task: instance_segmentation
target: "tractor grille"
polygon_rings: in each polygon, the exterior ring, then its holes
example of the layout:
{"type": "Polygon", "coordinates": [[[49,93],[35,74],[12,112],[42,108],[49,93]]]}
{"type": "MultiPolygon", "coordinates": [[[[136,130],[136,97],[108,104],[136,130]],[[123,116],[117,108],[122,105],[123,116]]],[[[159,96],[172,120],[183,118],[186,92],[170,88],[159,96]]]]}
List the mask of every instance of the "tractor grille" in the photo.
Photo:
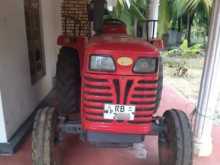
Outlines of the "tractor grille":
{"type": "Polygon", "coordinates": [[[84,116],[87,121],[96,122],[104,122],[108,123],[115,122],[127,122],[133,124],[143,124],[147,123],[152,122],[152,116],[155,112],[157,108],[157,103],[158,99],[157,96],[158,82],[156,79],[152,81],[152,77],[143,79],[143,77],[138,78],[136,77],[129,76],[121,78],[118,76],[105,77],[96,75],[95,79],[91,76],[85,76],[83,79],[83,99],[82,97],[83,105],[83,112],[84,116]],[[127,105],[136,105],[135,121],[123,121],[105,120],[103,116],[104,110],[104,104],[108,103],[127,105]]]}

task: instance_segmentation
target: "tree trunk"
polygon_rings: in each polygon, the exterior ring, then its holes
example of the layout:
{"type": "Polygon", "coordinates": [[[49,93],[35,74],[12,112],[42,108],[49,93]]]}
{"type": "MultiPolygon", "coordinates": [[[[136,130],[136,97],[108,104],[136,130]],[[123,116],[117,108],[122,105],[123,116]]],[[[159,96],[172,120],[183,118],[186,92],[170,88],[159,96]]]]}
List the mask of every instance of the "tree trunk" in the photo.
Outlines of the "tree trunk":
{"type": "Polygon", "coordinates": [[[178,24],[178,32],[181,32],[182,28],[182,17],[178,18],[178,22],[177,20],[178,24]]]}
{"type": "Polygon", "coordinates": [[[189,48],[192,44],[191,39],[191,33],[193,22],[194,17],[194,13],[190,13],[189,15],[188,13],[187,20],[187,36],[188,46],[189,48]]]}

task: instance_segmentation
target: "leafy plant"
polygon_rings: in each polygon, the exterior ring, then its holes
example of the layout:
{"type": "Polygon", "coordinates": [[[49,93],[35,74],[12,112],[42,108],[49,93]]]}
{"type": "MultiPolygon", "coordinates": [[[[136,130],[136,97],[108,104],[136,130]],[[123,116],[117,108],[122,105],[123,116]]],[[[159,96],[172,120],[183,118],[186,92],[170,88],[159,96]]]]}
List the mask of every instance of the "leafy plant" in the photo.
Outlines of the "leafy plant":
{"type": "Polygon", "coordinates": [[[169,29],[171,25],[171,14],[172,16],[169,3],[169,0],[162,0],[160,3],[160,9],[159,18],[158,33],[159,37],[163,38],[162,37],[163,35],[168,32],[169,29]]]}
{"type": "Polygon", "coordinates": [[[184,40],[181,46],[180,47],[180,48],[182,52],[182,56],[189,57],[193,57],[198,56],[198,55],[201,51],[202,45],[200,44],[196,44],[191,47],[188,47],[188,45],[187,40],[184,40]]]}
{"type": "Polygon", "coordinates": [[[169,28],[173,28],[178,30],[180,32],[186,32],[186,38],[188,41],[188,46],[189,48],[192,44],[191,39],[192,30],[192,26],[199,27],[204,27],[204,28],[206,35],[208,35],[209,17],[210,19],[213,0],[161,0],[160,3],[160,9],[159,30],[159,36],[161,36],[165,33],[166,33],[169,28]]]}
{"type": "Polygon", "coordinates": [[[147,8],[147,4],[148,4],[146,0],[130,0],[130,6],[126,0],[118,0],[117,5],[115,6],[112,14],[113,18],[116,18],[121,20],[126,23],[128,29],[128,33],[131,34],[133,34],[134,30],[134,24],[136,19],[140,21],[142,21],[146,20],[146,16],[145,18],[146,13],[145,13],[147,8]]]}
{"type": "MultiPolygon", "coordinates": [[[[186,26],[185,25],[183,29],[186,29],[187,35],[186,37],[188,41],[188,46],[189,48],[192,44],[191,38],[192,30],[192,26],[205,26],[206,28],[206,33],[208,33],[209,17],[210,19],[212,4],[212,0],[180,0],[183,2],[181,3],[180,4],[180,9],[178,9],[178,5],[176,5],[176,8],[182,12],[180,12],[176,11],[175,15],[176,14],[178,18],[178,21],[183,21],[186,26]]],[[[177,3],[178,0],[176,0],[177,3]]],[[[180,24],[179,22],[177,23],[180,24]]]]}
{"type": "MultiPolygon", "coordinates": [[[[209,19],[211,14],[212,2],[214,0],[160,0],[160,11],[159,15],[158,34],[160,38],[166,33],[167,33],[169,29],[176,29],[180,32],[185,32],[185,37],[187,40],[187,47],[191,47],[193,44],[191,39],[192,29],[203,27],[203,31],[205,31],[204,35],[206,36],[208,35],[208,31],[209,19]]],[[[134,30],[134,25],[136,20],[143,21],[147,20],[148,0],[118,0],[117,4],[114,8],[112,15],[112,17],[117,18],[121,20],[127,24],[129,34],[133,34],[134,30]]]]}
{"type": "Polygon", "coordinates": [[[202,49],[202,44],[196,44],[191,47],[188,47],[188,45],[187,40],[184,40],[182,44],[181,44],[179,48],[176,48],[169,51],[163,52],[163,56],[173,57],[176,56],[181,56],[186,58],[191,57],[197,57],[200,53],[202,49]]]}

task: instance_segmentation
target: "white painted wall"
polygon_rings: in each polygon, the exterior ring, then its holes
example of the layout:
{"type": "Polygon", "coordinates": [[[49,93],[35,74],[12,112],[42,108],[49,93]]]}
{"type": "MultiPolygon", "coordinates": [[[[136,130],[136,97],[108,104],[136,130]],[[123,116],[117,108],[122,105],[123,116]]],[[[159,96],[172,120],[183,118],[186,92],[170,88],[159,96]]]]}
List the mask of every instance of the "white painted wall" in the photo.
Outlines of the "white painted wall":
{"type": "Polygon", "coordinates": [[[46,76],[34,86],[31,85],[29,65],[25,26],[24,5],[22,0],[9,0],[1,3],[0,8],[0,85],[2,100],[0,98],[0,143],[8,140],[28,117],[39,103],[48,93],[52,88],[52,78],[54,77],[56,64],[57,54],[56,38],[60,31],[60,19],[58,11],[60,0],[41,0],[43,23],[44,44],[46,60],[46,76]]]}

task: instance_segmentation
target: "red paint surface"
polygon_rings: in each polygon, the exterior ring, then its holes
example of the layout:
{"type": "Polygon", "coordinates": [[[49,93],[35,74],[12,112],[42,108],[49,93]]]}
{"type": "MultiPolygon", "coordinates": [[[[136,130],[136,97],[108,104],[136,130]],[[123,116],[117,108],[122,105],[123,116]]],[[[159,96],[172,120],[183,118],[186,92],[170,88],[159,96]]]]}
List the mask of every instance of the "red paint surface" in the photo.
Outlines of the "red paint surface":
{"type": "Polygon", "coordinates": [[[125,56],[126,55],[131,57],[142,56],[146,56],[157,57],[160,55],[159,54],[158,50],[149,43],[141,39],[131,37],[127,35],[123,34],[103,34],[92,38],[89,42],[87,47],[87,51],[90,52],[90,51],[104,54],[108,53],[108,52],[112,54],[114,52],[119,52],[128,53],[123,55],[125,56]],[[134,54],[135,52],[135,56],[134,54]]]}
{"type": "MultiPolygon", "coordinates": [[[[58,37],[58,45],[62,45],[66,47],[74,48],[78,50],[80,57],[81,65],[82,85],[81,112],[82,124],[83,128],[87,131],[92,131],[110,133],[112,133],[141,134],[139,135],[148,134],[152,129],[152,116],[155,112],[156,109],[155,106],[156,99],[153,97],[154,101],[146,101],[141,103],[144,108],[150,108],[154,107],[154,109],[150,111],[144,109],[145,113],[151,113],[146,115],[148,116],[142,114],[142,117],[135,116],[135,119],[132,124],[131,122],[118,123],[115,121],[110,123],[104,122],[100,122],[104,120],[103,116],[98,114],[99,108],[103,109],[104,103],[108,102],[103,96],[101,97],[88,98],[89,96],[84,93],[90,92],[91,88],[96,89],[95,93],[102,91],[103,92],[104,90],[100,90],[98,91],[97,87],[101,88],[103,87],[112,88],[105,91],[110,93],[115,96],[111,100],[113,104],[129,104],[133,105],[132,102],[138,102],[133,99],[131,102],[132,95],[128,93],[128,97],[127,98],[128,102],[126,103],[122,100],[118,101],[116,100],[114,84],[113,83],[114,80],[118,80],[121,87],[125,87],[128,81],[133,80],[135,85],[133,86],[136,88],[148,88],[155,91],[156,89],[157,82],[153,83],[154,87],[150,87],[146,85],[141,85],[137,82],[142,80],[147,81],[158,81],[159,70],[155,70],[155,72],[146,74],[134,73],[132,68],[135,66],[135,62],[140,58],[144,57],[151,58],[159,58],[159,54],[158,50],[149,43],[139,39],[135,39],[125,34],[103,34],[93,37],[89,42],[84,38],[72,38],[65,35],[58,37]],[[109,72],[91,71],[89,67],[90,65],[90,56],[96,54],[106,56],[111,56],[114,61],[116,69],[114,72],[109,72]],[[117,61],[121,57],[128,57],[132,60],[132,64],[128,66],[119,65],[117,61]],[[85,80],[84,76],[89,76],[94,79],[103,79],[108,80],[109,83],[107,85],[102,82],[95,81],[95,83],[89,82],[85,80]],[[85,109],[85,104],[90,104],[92,105],[87,105],[91,109],[85,109]],[[86,90],[86,86],[90,86],[90,89],[86,90]],[[91,110],[96,110],[95,114],[91,110]],[[97,98],[99,101],[97,104],[97,98]]],[[[125,95],[125,89],[120,89],[120,97],[125,99],[124,93],[125,95]]],[[[134,93],[134,89],[131,89],[132,94],[136,94],[138,93],[134,93]]],[[[144,95],[144,92],[138,94],[144,95]]]]}
{"type": "MultiPolygon", "coordinates": [[[[91,39],[86,47],[86,50],[84,58],[84,62],[82,84],[84,84],[82,87],[83,94],[81,100],[83,100],[81,104],[82,111],[82,124],[84,129],[88,131],[111,133],[143,134],[149,134],[152,129],[152,116],[156,111],[146,111],[146,113],[150,112],[149,117],[145,117],[141,118],[135,117],[135,122],[142,122],[137,124],[127,122],[119,123],[115,121],[110,123],[104,122],[96,122],[96,120],[104,120],[103,116],[92,115],[88,116],[87,114],[89,110],[85,108],[85,104],[91,106],[96,106],[103,108],[105,104],[101,103],[96,103],[87,101],[85,100],[89,100],[87,92],[92,92],[99,93],[100,91],[104,92],[104,90],[94,89],[87,89],[85,84],[102,87],[105,86],[111,88],[105,92],[109,92],[113,95],[110,99],[113,104],[131,104],[131,102],[136,100],[131,100],[132,94],[138,94],[134,92],[134,88],[139,87],[145,88],[156,89],[157,88],[138,84],[138,81],[142,80],[149,81],[154,81],[158,80],[158,72],[146,74],[138,74],[133,72],[133,67],[135,62],[141,57],[150,57],[159,58],[159,51],[150,44],[139,39],[135,39],[124,34],[105,34],[98,36],[91,39]],[[96,54],[106,56],[111,56],[114,61],[116,68],[115,72],[105,72],[91,71],[89,67],[90,63],[90,58],[89,58],[91,54],[96,54]],[[122,66],[117,63],[117,60],[121,57],[128,57],[132,59],[132,65],[126,66],[122,66]],[[127,103],[124,102],[125,94],[124,88],[129,80],[133,80],[134,83],[127,98],[127,103]],[[120,101],[117,101],[117,98],[113,81],[118,80],[120,84],[120,101]],[[86,76],[92,78],[109,80],[105,83],[96,81],[93,84],[85,79],[86,76]],[[89,118],[93,120],[92,122],[86,119],[89,118]]],[[[150,100],[154,104],[144,104],[145,108],[150,108],[155,107],[155,101],[150,100]]],[[[107,100],[103,96],[99,98],[94,98],[92,99],[107,100]]],[[[97,113],[99,109],[95,109],[97,113]]],[[[152,85],[158,85],[156,83],[152,85]]],[[[143,91],[141,94],[143,95],[143,91]]]]}
{"type": "Polygon", "coordinates": [[[119,34],[127,34],[127,29],[126,25],[121,25],[123,24],[119,25],[104,25],[103,27],[103,31],[102,29],[103,33],[108,34],[114,34],[112,33],[116,34],[118,33],[119,34]]]}
{"type": "MultiPolygon", "coordinates": [[[[121,165],[159,165],[158,161],[157,138],[152,136],[147,136],[145,142],[145,146],[148,152],[147,158],[146,160],[138,159],[132,154],[130,149],[99,149],[87,144],[80,142],[78,137],[67,137],[65,142],[65,146],[63,152],[64,156],[64,164],[67,165],[121,165]]],[[[166,86],[164,90],[161,107],[159,113],[163,113],[164,110],[172,108],[175,108],[183,110],[189,113],[192,111],[193,107],[192,103],[191,103],[181,96],[175,93],[175,92],[170,86],[166,86]]],[[[26,140],[17,154],[13,156],[7,157],[0,156],[0,165],[31,165],[31,139],[29,136],[26,140]]],[[[214,151],[211,157],[205,158],[199,158],[195,157],[194,165],[219,165],[220,159],[220,128],[215,127],[213,132],[214,144],[214,151]]]]}
{"type": "Polygon", "coordinates": [[[82,119],[83,129],[91,131],[109,133],[117,133],[138,134],[142,135],[143,134],[149,134],[152,130],[152,125],[153,115],[156,111],[156,100],[157,92],[156,90],[158,86],[157,84],[158,76],[157,74],[151,74],[147,76],[127,76],[95,74],[84,74],[85,76],[82,80],[83,85],[82,88],[82,101],[81,105],[82,111],[82,119]],[[135,114],[136,115],[134,121],[130,122],[126,121],[122,122],[118,122],[115,120],[108,122],[103,118],[102,113],[103,115],[104,102],[108,102],[108,100],[112,101],[112,104],[129,104],[133,105],[132,102],[144,102],[144,104],[140,104],[136,105],[137,110],[135,114]],[[119,82],[121,87],[119,93],[120,93],[120,100],[117,100],[117,97],[113,83],[116,78],[119,82]],[[125,88],[121,88],[125,87],[128,80],[133,80],[133,84],[127,95],[127,99],[124,100],[125,96],[125,88]],[[98,93],[104,94],[109,93],[113,96],[110,97],[98,96],[95,97],[87,93],[98,93]],[[146,98],[134,98],[131,96],[140,94],[141,95],[152,95],[152,97],[146,98]],[[105,90],[97,88],[91,88],[87,87],[88,85],[106,87],[110,88],[105,90]],[[154,91],[137,91],[134,89],[139,87],[151,89],[154,91]],[[143,80],[146,81],[154,81],[154,84],[139,84],[138,82],[143,80]],[[99,80],[103,80],[106,82],[100,81],[92,81],[86,80],[90,78],[95,78],[99,80]],[[92,106],[99,107],[101,110],[93,108],[89,108],[89,106],[92,107],[92,106]],[[139,110],[143,108],[149,109],[142,111],[139,110]],[[103,101],[103,102],[98,102],[96,101],[103,101]],[[93,121],[87,120],[92,119],[93,121]],[[90,100],[95,100],[96,102],[90,100]]]}

